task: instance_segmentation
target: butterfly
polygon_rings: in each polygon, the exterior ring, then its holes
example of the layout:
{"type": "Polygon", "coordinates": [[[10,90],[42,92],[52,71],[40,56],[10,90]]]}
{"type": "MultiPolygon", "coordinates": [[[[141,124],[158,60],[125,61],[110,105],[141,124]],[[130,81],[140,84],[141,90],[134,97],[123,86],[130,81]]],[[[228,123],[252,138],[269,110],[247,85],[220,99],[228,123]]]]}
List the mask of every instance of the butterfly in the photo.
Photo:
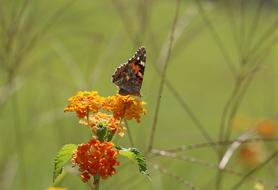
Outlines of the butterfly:
{"type": "Polygon", "coordinates": [[[146,50],[144,47],[140,47],[135,53],[133,57],[128,60],[129,61],[121,65],[117,68],[112,76],[112,81],[115,85],[119,87],[119,94],[122,95],[132,95],[141,97],[140,90],[142,85],[145,67],[146,59],[146,50]]]}

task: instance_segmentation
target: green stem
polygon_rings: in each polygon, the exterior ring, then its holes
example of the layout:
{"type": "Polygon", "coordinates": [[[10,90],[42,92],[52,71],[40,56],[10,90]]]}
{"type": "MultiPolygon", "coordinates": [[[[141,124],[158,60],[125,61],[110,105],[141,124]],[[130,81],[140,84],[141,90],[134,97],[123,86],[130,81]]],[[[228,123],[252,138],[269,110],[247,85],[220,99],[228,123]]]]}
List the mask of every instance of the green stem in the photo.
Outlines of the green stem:
{"type": "Polygon", "coordinates": [[[99,184],[100,180],[100,175],[97,173],[94,177],[94,190],[99,190],[99,186],[100,182],[99,184]]]}
{"type": "Polygon", "coordinates": [[[134,147],[134,143],[132,135],[129,127],[126,119],[124,119],[125,126],[126,126],[129,139],[130,144],[133,148],[134,147]]]}
{"type": "MultiPolygon", "coordinates": [[[[87,119],[86,117],[87,121],[87,124],[90,129],[90,112],[88,108],[87,109],[87,117],[86,115],[87,119]]],[[[92,136],[96,135],[96,134],[93,129],[91,130],[92,136]]]]}
{"type": "Polygon", "coordinates": [[[58,176],[52,185],[52,187],[55,187],[60,185],[68,173],[65,171],[64,170],[61,174],[61,175],[58,176]]]}

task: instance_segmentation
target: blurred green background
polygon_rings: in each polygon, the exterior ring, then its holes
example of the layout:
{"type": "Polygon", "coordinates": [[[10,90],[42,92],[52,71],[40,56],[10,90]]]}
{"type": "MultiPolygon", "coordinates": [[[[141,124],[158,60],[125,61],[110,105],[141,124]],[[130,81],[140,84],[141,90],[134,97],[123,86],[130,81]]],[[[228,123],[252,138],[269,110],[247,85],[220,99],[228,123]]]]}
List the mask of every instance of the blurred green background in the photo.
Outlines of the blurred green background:
{"type": "MultiPolygon", "coordinates": [[[[136,147],[145,152],[150,143],[150,134],[153,123],[161,78],[160,73],[166,60],[174,17],[178,10],[178,18],[174,30],[174,40],[166,74],[167,83],[161,97],[161,104],[154,141],[154,148],[163,150],[181,146],[208,142],[198,127],[198,120],[212,140],[218,141],[220,124],[225,106],[239,83],[244,82],[238,91],[239,95],[235,100],[241,101],[230,116],[244,115],[254,118],[277,118],[278,94],[277,82],[278,78],[278,48],[277,44],[278,8],[277,1],[256,0],[216,1],[180,1],[179,6],[175,0],[110,0],[96,1],[90,0],[72,1],[68,0],[48,1],[20,0],[0,0],[0,157],[0,190],[20,189],[35,190],[46,189],[52,185],[53,160],[58,150],[66,143],[86,143],[90,135],[88,129],[79,126],[74,114],[63,113],[63,109],[67,104],[67,99],[79,90],[97,90],[101,96],[115,95],[117,88],[111,81],[111,76],[116,67],[128,60],[139,46],[145,46],[147,50],[147,61],[143,85],[141,90],[148,112],[139,125],[133,121],[129,123],[136,147]]],[[[116,175],[101,182],[101,189],[195,189],[216,189],[218,157],[214,149],[207,147],[180,153],[179,155],[192,157],[197,160],[186,160],[149,155],[147,159],[150,172],[150,180],[139,173],[136,165],[123,159],[116,175]]],[[[274,159],[248,179],[238,189],[255,189],[256,178],[263,180],[266,189],[277,189],[278,159],[274,159]]],[[[252,169],[240,165],[235,155],[226,167],[242,173],[239,175],[223,173],[220,189],[230,189],[252,169]]],[[[68,174],[58,186],[70,189],[89,189],[69,167],[68,174]]],[[[266,158],[278,149],[273,141],[266,146],[266,158]]],[[[117,139],[117,144],[128,147],[128,138],[117,139]]],[[[233,131],[231,138],[239,136],[243,131],[233,131]]]]}

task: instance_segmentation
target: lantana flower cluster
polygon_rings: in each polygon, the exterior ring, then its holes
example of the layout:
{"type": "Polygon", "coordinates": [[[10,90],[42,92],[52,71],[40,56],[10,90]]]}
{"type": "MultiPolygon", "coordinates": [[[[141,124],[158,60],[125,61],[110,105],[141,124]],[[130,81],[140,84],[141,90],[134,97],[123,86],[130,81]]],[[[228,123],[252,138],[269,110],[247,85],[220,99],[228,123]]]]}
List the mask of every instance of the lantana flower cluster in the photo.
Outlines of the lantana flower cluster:
{"type": "Polygon", "coordinates": [[[77,149],[74,153],[72,158],[72,162],[74,166],[78,165],[81,173],[81,177],[84,182],[87,182],[90,178],[90,176],[94,176],[98,173],[102,178],[106,178],[111,175],[116,173],[116,171],[114,167],[115,166],[119,165],[119,163],[116,159],[118,154],[118,151],[114,149],[114,144],[111,142],[102,142],[98,140],[93,138],[88,143],[84,144],[80,144],[77,149]]]}
{"type": "Polygon", "coordinates": [[[80,118],[79,123],[88,127],[92,132],[92,137],[86,144],[79,144],[77,148],[74,152],[71,161],[73,165],[79,168],[81,179],[82,177],[83,182],[87,182],[92,177],[96,178],[99,175],[103,180],[116,173],[115,165],[116,166],[120,165],[117,159],[119,153],[112,141],[113,141],[115,135],[124,136],[125,128],[122,121],[123,119],[130,120],[135,119],[137,123],[139,123],[142,115],[146,113],[144,106],[146,104],[136,97],[128,96],[123,96],[119,94],[105,98],[99,95],[97,91],[79,91],[76,95],[68,99],[69,102],[68,106],[63,110],[66,112],[75,112],[78,118],[80,118]]]}

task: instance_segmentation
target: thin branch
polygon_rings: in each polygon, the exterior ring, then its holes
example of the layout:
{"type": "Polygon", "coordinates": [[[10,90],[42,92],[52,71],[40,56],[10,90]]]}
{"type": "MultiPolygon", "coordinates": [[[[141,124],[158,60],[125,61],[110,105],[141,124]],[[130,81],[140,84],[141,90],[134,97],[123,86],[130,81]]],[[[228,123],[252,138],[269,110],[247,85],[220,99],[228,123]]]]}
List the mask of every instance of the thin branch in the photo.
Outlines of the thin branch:
{"type": "MultiPolygon", "coordinates": [[[[223,125],[221,127],[225,128],[225,125],[227,129],[224,140],[229,140],[230,137],[232,132],[232,126],[231,128],[232,123],[232,119],[233,119],[238,109],[243,98],[255,75],[262,64],[263,62],[262,60],[271,52],[270,50],[272,46],[270,46],[264,54],[256,60],[254,60],[254,64],[253,62],[254,67],[249,68],[249,72],[245,75],[241,74],[241,80],[239,80],[235,87],[234,92],[231,97],[231,98],[227,103],[222,116],[223,125]]],[[[220,185],[222,176],[222,170],[219,170],[217,179],[216,184],[216,188],[220,189],[220,185]]],[[[223,155],[224,154],[221,154],[219,158],[220,159],[222,159],[223,155]]],[[[222,149],[222,153],[223,153],[224,153],[224,149],[222,149]]],[[[241,71],[242,73],[243,71],[243,67],[241,71]]]]}
{"type": "MultiPolygon", "coordinates": [[[[208,162],[203,160],[197,159],[193,157],[186,156],[182,156],[178,155],[175,153],[164,151],[156,150],[152,150],[151,155],[163,157],[175,159],[189,162],[202,166],[204,166],[208,168],[214,169],[218,171],[219,169],[218,165],[213,163],[208,162]]],[[[245,176],[246,174],[234,170],[232,169],[226,168],[220,171],[234,176],[241,177],[245,176]]],[[[276,187],[276,184],[271,184],[266,181],[256,178],[252,176],[249,176],[249,179],[273,186],[274,187],[276,187]]]]}
{"type": "Polygon", "coordinates": [[[232,1],[227,0],[225,1],[224,2],[227,9],[227,11],[226,11],[228,15],[227,15],[229,20],[230,18],[230,22],[231,30],[233,35],[234,41],[239,55],[240,53],[240,45],[239,45],[240,43],[238,34],[237,29],[237,25],[234,12],[233,10],[234,8],[232,4],[231,3],[232,1]]]}
{"type": "Polygon", "coordinates": [[[201,148],[205,148],[213,146],[224,146],[229,145],[235,142],[236,141],[240,142],[241,144],[257,142],[262,142],[266,143],[277,142],[278,140],[278,138],[251,138],[242,141],[236,140],[238,139],[224,141],[220,141],[209,143],[201,143],[197,144],[185,145],[175,148],[170,149],[166,149],[163,151],[173,152],[171,153],[176,153],[184,151],[195,150],[201,148]]]}
{"type": "Polygon", "coordinates": [[[249,31],[249,34],[247,36],[246,43],[248,46],[248,44],[252,45],[253,40],[257,31],[258,27],[261,17],[264,4],[267,1],[263,0],[260,0],[258,4],[258,6],[256,10],[254,18],[252,22],[251,27],[249,31]]]}
{"type": "Polygon", "coordinates": [[[225,140],[227,140],[230,138],[232,131],[232,126],[231,128],[232,122],[232,120],[234,117],[246,92],[254,78],[257,72],[261,67],[264,62],[263,61],[271,52],[271,50],[276,43],[278,39],[277,37],[277,39],[273,41],[257,56],[255,56],[255,59],[252,59],[253,65],[252,63],[252,67],[250,67],[248,72],[244,75],[242,75],[242,78],[244,78],[244,82],[243,80],[241,87],[242,90],[238,92],[237,96],[235,98],[234,104],[232,105],[230,109],[230,113],[227,126],[227,130],[225,136],[225,140]]]}
{"type": "Polygon", "coordinates": [[[119,45],[122,39],[119,34],[119,32],[115,32],[108,41],[106,47],[106,49],[102,51],[103,52],[99,55],[98,59],[94,65],[94,67],[95,68],[91,69],[91,64],[88,65],[90,65],[90,69],[87,69],[91,72],[90,73],[88,81],[87,86],[93,84],[98,80],[99,80],[101,73],[106,67],[111,62],[109,61],[108,61],[111,57],[113,55],[116,53],[115,50],[119,45]]]}
{"type": "Polygon", "coordinates": [[[224,136],[225,128],[227,120],[227,117],[230,111],[230,108],[233,104],[234,100],[241,88],[242,83],[242,79],[240,78],[239,77],[236,81],[235,85],[230,97],[229,98],[224,106],[220,121],[219,137],[218,138],[219,141],[222,141],[224,136]]]}
{"type": "Polygon", "coordinates": [[[26,173],[25,154],[25,147],[24,149],[25,141],[23,133],[22,135],[22,131],[21,120],[20,122],[21,116],[19,110],[19,106],[17,96],[17,94],[14,94],[12,101],[13,110],[12,111],[14,115],[15,119],[12,121],[14,121],[15,139],[15,149],[18,155],[19,161],[19,165],[21,173],[20,174],[21,185],[24,190],[28,185],[27,184],[26,173]]]}
{"type": "MultiPolygon", "coordinates": [[[[258,53],[251,58],[250,59],[249,63],[255,65],[254,67],[253,65],[253,69],[255,66],[257,69],[258,65],[262,64],[262,62],[271,52],[271,51],[276,44],[277,44],[278,40],[278,36],[275,38],[270,42],[258,53]]],[[[252,68],[251,70],[253,70],[252,68]]]]}
{"type": "Polygon", "coordinates": [[[128,123],[126,119],[124,119],[125,127],[126,125],[129,140],[131,147],[134,147],[134,142],[132,134],[129,127],[128,123]]]}
{"type": "Polygon", "coordinates": [[[4,105],[9,97],[10,97],[20,89],[22,88],[22,87],[25,83],[25,79],[20,77],[12,77],[12,79],[3,86],[0,87],[0,115],[1,113],[1,112],[4,107],[4,105]]]}
{"type": "Polygon", "coordinates": [[[255,54],[259,49],[259,47],[261,47],[263,43],[265,43],[266,40],[270,38],[270,36],[271,36],[277,31],[278,25],[278,19],[276,19],[269,29],[265,32],[253,47],[248,53],[246,56],[247,57],[246,59],[251,56],[255,54]]]}
{"type": "Polygon", "coordinates": [[[135,33],[132,29],[134,28],[134,23],[131,19],[129,14],[128,16],[124,8],[122,3],[118,0],[112,0],[113,5],[115,6],[116,10],[120,17],[124,26],[125,32],[126,30],[127,35],[136,48],[140,45],[137,37],[135,33]]]}
{"type": "MultiPolygon", "coordinates": [[[[205,166],[205,167],[214,169],[219,170],[218,165],[216,164],[211,163],[203,160],[197,159],[193,157],[177,155],[178,154],[170,152],[158,150],[152,150],[151,154],[155,156],[158,156],[171,158],[179,160],[181,160],[193,163],[201,166],[205,166]]],[[[240,177],[244,175],[243,173],[235,171],[234,170],[225,168],[224,170],[223,168],[223,172],[233,175],[238,176],[240,177]]]]}
{"type": "Polygon", "coordinates": [[[200,14],[203,20],[208,27],[211,34],[220,50],[222,54],[226,61],[228,67],[233,75],[233,76],[236,80],[237,76],[237,72],[235,67],[232,63],[231,59],[228,54],[221,39],[217,33],[211,22],[209,20],[206,15],[203,7],[199,0],[195,0],[196,3],[200,14]]]}
{"type": "Polygon", "coordinates": [[[76,1],[77,0],[70,0],[62,7],[52,16],[51,17],[42,28],[41,30],[37,31],[30,41],[26,45],[17,55],[14,67],[17,67],[18,65],[26,54],[33,48],[38,41],[39,37],[41,37],[56,23],[66,10],[70,8],[76,1]]]}
{"type": "Polygon", "coordinates": [[[278,152],[278,150],[276,151],[267,158],[269,159],[267,159],[262,163],[253,169],[245,175],[242,178],[238,183],[231,188],[231,190],[235,190],[239,188],[244,183],[246,179],[250,178],[253,174],[264,167],[273,159],[277,156],[278,152]]]}
{"type": "MultiPolygon", "coordinates": [[[[184,110],[188,115],[191,120],[196,126],[207,141],[208,142],[213,142],[213,140],[210,136],[205,127],[201,122],[185,100],[184,99],[180,93],[176,90],[174,86],[169,79],[165,75],[165,85],[169,90],[169,91],[175,98],[179,103],[179,104],[184,110]]],[[[189,7],[184,15],[180,18],[178,22],[177,27],[175,34],[175,38],[173,44],[174,44],[178,37],[182,34],[183,28],[184,28],[190,24],[197,12],[194,8],[189,7]],[[181,20],[186,20],[184,21],[179,21],[181,20]]],[[[158,66],[158,64],[154,64],[155,71],[159,74],[162,79],[162,74],[158,66]]],[[[163,58],[162,58],[165,53],[162,53],[165,51],[162,51],[160,56],[158,60],[159,60],[158,63],[163,62],[163,58]]],[[[194,31],[194,34],[190,35],[187,39],[187,41],[191,40],[194,38],[192,36],[200,31],[201,30],[197,31],[194,31]]],[[[214,147],[211,147],[216,151],[218,150],[214,147]]],[[[165,46],[168,44],[164,43],[167,44],[162,47],[165,47],[164,49],[168,48],[165,46]]],[[[183,44],[187,44],[188,46],[188,42],[186,43],[181,43],[183,44]]],[[[179,49],[183,49],[181,48],[177,48],[177,52],[179,49]]],[[[154,40],[153,38],[152,41],[154,40]]],[[[154,44],[156,43],[151,43],[154,44]]]]}
{"type": "MultiPolygon", "coordinates": [[[[174,96],[179,103],[180,105],[187,113],[192,122],[196,125],[199,130],[204,138],[210,143],[213,143],[213,139],[212,139],[202,123],[201,122],[197,117],[196,115],[183,98],[177,91],[166,77],[165,82],[166,87],[168,87],[170,91],[174,96]]],[[[217,153],[219,151],[216,148],[212,147],[217,153]]]]}
{"type": "Polygon", "coordinates": [[[138,46],[142,44],[138,44],[143,41],[147,30],[149,28],[150,22],[150,18],[149,13],[153,12],[151,11],[153,7],[153,0],[142,0],[138,1],[137,13],[137,17],[139,18],[139,26],[140,26],[136,32],[137,33],[138,45],[138,46]]]}
{"type": "Polygon", "coordinates": [[[227,129],[225,135],[224,140],[229,140],[230,137],[232,132],[232,125],[233,119],[235,116],[240,106],[246,92],[252,81],[254,77],[254,75],[250,75],[245,81],[242,81],[242,82],[239,86],[237,94],[236,93],[233,100],[233,104],[230,106],[230,110],[229,113],[227,117],[227,129]]]}
{"type": "Polygon", "coordinates": [[[227,149],[223,156],[223,157],[219,163],[219,169],[223,170],[227,165],[229,161],[234,154],[237,149],[241,146],[242,142],[247,140],[248,139],[252,136],[256,135],[256,131],[253,129],[251,129],[244,133],[239,136],[227,149]]]}
{"type": "Polygon", "coordinates": [[[64,44],[58,41],[55,41],[55,42],[51,44],[51,46],[53,50],[66,66],[67,67],[69,71],[69,75],[73,80],[75,82],[75,86],[79,89],[81,89],[85,88],[84,76],[82,74],[80,67],[74,59],[71,53],[66,48],[64,44]]]}
{"type": "Polygon", "coordinates": [[[193,185],[190,181],[186,180],[179,176],[175,174],[170,172],[166,169],[161,167],[161,166],[156,164],[152,164],[154,169],[159,171],[163,174],[173,178],[181,183],[187,187],[193,190],[199,190],[199,188],[197,188],[194,184],[193,185]]]}
{"type": "Polygon", "coordinates": [[[156,105],[154,118],[152,128],[151,127],[150,140],[148,150],[148,152],[150,152],[153,146],[154,138],[155,133],[157,124],[160,107],[161,100],[161,96],[163,92],[166,74],[170,57],[172,51],[172,47],[174,39],[174,35],[178,18],[180,5],[180,0],[177,0],[176,7],[176,9],[173,23],[171,31],[169,46],[167,56],[164,64],[162,70],[162,75],[159,87],[158,95],[156,105]]]}
{"type": "MultiPolygon", "coordinates": [[[[233,119],[237,111],[244,96],[254,77],[258,69],[263,62],[262,61],[268,54],[271,51],[267,51],[259,60],[257,59],[255,63],[252,63],[256,66],[255,67],[250,69],[251,72],[244,76],[241,73],[241,80],[239,80],[235,87],[234,93],[231,97],[230,101],[228,101],[226,109],[227,112],[224,111],[222,117],[222,121],[227,122],[222,125],[223,128],[227,123],[227,129],[224,140],[228,140],[230,138],[232,131],[232,126],[231,128],[232,123],[232,119],[233,119]]],[[[216,184],[216,188],[220,189],[220,185],[222,176],[222,170],[219,170],[217,179],[216,184]]],[[[218,159],[222,159],[222,153],[218,159]]],[[[224,151],[224,149],[221,150],[224,151]]]]}
{"type": "Polygon", "coordinates": [[[245,0],[241,0],[240,3],[240,9],[239,7],[240,13],[240,27],[239,29],[240,33],[239,37],[240,47],[241,60],[243,60],[243,57],[245,49],[245,4],[245,0]]]}

